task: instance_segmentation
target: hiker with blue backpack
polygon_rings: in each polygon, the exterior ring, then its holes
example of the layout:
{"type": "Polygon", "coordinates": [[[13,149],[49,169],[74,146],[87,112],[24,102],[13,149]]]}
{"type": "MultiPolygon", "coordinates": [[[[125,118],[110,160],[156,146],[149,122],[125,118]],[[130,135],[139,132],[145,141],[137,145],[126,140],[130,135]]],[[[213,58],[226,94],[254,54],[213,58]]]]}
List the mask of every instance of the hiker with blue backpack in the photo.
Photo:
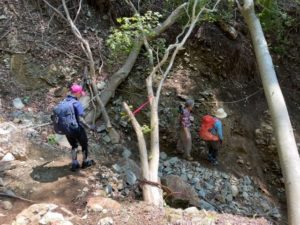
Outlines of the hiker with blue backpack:
{"type": "Polygon", "coordinates": [[[220,150],[222,146],[223,140],[223,136],[222,123],[220,119],[226,118],[227,117],[227,113],[225,112],[223,108],[219,108],[214,115],[215,116],[207,115],[203,116],[201,121],[201,125],[198,133],[201,139],[202,139],[206,142],[208,150],[208,159],[213,165],[217,165],[218,163],[217,157],[220,150]]]}
{"type": "Polygon", "coordinates": [[[68,141],[72,148],[71,153],[72,157],[71,170],[75,171],[80,168],[80,165],[77,159],[77,153],[78,143],[82,149],[83,158],[81,167],[83,168],[89,167],[93,165],[94,161],[88,158],[88,140],[85,128],[93,130],[95,128],[85,122],[84,117],[84,109],[81,103],[78,101],[80,97],[85,95],[83,88],[77,84],[73,84],[70,89],[70,94],[54,108],[52,118],[53,123],[55,132],[62,135],[66,135],[68,141]]]}

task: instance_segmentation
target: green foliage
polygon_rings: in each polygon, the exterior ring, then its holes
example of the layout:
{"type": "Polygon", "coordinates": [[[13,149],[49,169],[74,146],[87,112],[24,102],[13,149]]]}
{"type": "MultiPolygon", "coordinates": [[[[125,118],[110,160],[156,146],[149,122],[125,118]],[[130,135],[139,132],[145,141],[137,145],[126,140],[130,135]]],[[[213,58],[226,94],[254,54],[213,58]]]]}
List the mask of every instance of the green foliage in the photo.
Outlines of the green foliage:
{"type": "Polygon", "coordinates": [[[112,29],[110,34],[106,43],[110,49],[113,57],[116,58],[120,56],[124,56],[130,52],[133,46],[135,39],[143,33],[146,35],[152,35],[153,28],[159,24],[159,19],[163,16],[157,12],[147,11],[145,15],[141,16],[142,15],[135,15],[132,17],[128,17],[118,18],[117,21],[120,25],[120,27],[112,29]]]}
{"type": "MultiPolygon", "coordinates": [[[[201,23],[204,22],[217,22],[221,20],[227,22],[228,22],[233,19],[234,5],[235,4],[234,0],[224,0],[219,3],[219,4],[216,11],[214,12],[204,12],[199,22],[201,23]]],[[[199,0],[199,2],[196,7],[196,15],[204,6],[208,9],[212,9],[214,5],[217,1],[215,0],[199,0]]],[[[166,7],[170,10],[174,10],[177,6],[187,1],[179,0],[166,0],[165,3],[166,7]]],[[[195,0],[190,0],[189,3],[188,11],[189,15],[191,15],[193,7],[195,0]]],[[[188,20],[188,16],[184,14],[180,20],[181,25],[182,24],[186,24],[188,20]]]]}
{"type": "Polygon", "coordinates": [[[143,133],[143,134],[147,134],[151,132],[152,129],[147,125],[144,124],[141,128],[143,133]]]}
{"type": "Polygon", "coordinates": [[[50,134],[47,138],[48,143],[52,145],[58,144],[57,143],[57,142],[54,134],[50,134]]]}
{"type": "Polygon", "coordinates": [[[276,44],[272,47],[272,50],[276,53],[284,53],[286,50],[286,46],[289,44],[288,39],[286,32],[286,28],[288,28],[292,27],[295,21],[294,19],[281,10],[276,0],[258,0],[257,3],[261,8],[261,10],[259,14],[258,15],[264,31],[271,33],[274,35],[276,44]]]}
{"type": "MultiPolygon", "coordinates": [[[[154,54],[158,54],[159,58],[161,58],[164,54],[167,47],[166,46],[166,39],[164,38],[157,38],[149,42],[150,45],[154,52],[152,53],[154,54]]],[[[157,59],[156,55],[153,55],[154,60],[154,64],[156,62],[157,64],[156,59],[157,59]]],[[[150,57],[148,53],[148,51],[146,51],[145,54],[146,57],[150,57]]]]}

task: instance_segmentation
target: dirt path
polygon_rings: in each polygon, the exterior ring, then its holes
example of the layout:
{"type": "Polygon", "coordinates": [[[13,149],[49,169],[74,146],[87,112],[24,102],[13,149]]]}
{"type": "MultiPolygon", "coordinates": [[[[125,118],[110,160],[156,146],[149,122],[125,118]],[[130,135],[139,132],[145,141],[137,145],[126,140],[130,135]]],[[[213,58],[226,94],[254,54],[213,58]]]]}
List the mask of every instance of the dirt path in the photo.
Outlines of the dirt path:
{"type": "MultiPolygon", "coordinates": [[[[28,161],[19,163],[14,169],[5,172],[3,178],[8,189],[13,191],[17,196],[21,196],[30,200],[34,201],[34,203],[40,203],[44,202],[57,204],[75,212],[84,205],[81,201],[84,197],[84,188],[91,188],[88,184],[88,177],[90,177],[97,168],[90,168],[74,172],[70,171],[70,160],[67,154],[66,155],[63,151],[60,157],[57,157],[55,153],[50,159],[48,155],[47,161],[40,157],[46,149],[32,149],[28,161]]],[[[11,201],[13,208],[8,211],[0,208],[0,224],[5,224],[3,223],[11,224],[16,215],[31,204],[27,202],[17,199],[13,199],[4,197],[0,197],[1,200],[7,200],[11,201]]]]}

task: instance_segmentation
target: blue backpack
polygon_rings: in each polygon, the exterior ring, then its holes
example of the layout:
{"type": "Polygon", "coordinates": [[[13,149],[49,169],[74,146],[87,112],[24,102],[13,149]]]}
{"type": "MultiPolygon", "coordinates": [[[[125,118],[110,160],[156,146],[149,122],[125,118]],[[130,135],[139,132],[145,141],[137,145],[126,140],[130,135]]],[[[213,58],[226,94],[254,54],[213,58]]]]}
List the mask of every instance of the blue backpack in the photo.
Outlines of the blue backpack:
{"type": "Polygon", "coordinates": [[[56,106],[54,107],[52,117],[51,115],[52,122],[53,120],[54,131],[59,134],[66,135],[72,134],[74,130],[78,128],[80,126],[79,125],[77,121],[75,112],[73,104],[77,101],[74,99],[69,99],[67,98],[62,101],[56,106]]]}

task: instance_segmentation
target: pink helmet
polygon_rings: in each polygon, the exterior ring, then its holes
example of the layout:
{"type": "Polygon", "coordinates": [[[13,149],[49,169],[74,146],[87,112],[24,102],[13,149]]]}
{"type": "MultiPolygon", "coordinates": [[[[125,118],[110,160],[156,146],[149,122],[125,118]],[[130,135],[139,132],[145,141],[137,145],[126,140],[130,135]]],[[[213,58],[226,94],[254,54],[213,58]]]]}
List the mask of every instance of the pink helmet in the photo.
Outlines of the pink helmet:
{"type": "Polygon", "coordinates": [[[77,84],[73,84],[70,89],[71,93],[74,94],[80,93],[80,94],[84,96],[85,95],[87,94],[83,91],[83,90],[82,86],[81,86],[77,84]]]}

